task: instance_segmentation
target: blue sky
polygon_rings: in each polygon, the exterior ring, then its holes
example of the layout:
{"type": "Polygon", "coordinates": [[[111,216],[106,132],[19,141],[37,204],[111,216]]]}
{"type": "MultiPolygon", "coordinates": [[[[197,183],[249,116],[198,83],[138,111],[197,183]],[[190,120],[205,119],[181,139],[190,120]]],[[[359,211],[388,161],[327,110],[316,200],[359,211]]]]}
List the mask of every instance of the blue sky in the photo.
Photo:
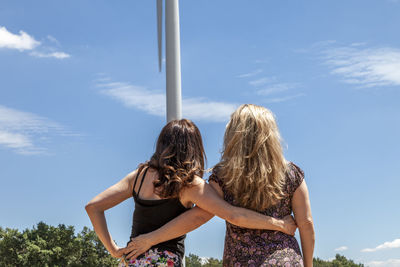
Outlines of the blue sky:
{"type": "MultiPolygon", "coordinates": [[[[400,1],[391,0],[313,1],[203,1],[180,1],[183,107],[183,115],[197,123],[203,135],[209,168],[219,161],[224,128],[230,113],[241,103],[252,103],[269,107],[276,115],[284,141],[286,157],[304,169],[309,188],[316,231],[316,256],[328,259],[339,253],[370,266],[400,266],[399,196],[400,148],[398,138],[400,134],[400,41],[398,33],[400,22],[400,1]]],[[[152,154],[156,138],[165,121],[164,104],[165,73],[158,74],[155,1],[47,1],[20,1],[2,0],[0,13],[0,226],[22,229],[31,227],[41,220],[47,223],[74,225],[78,231],[91,224],[83,208],[91,198],[123,177],[152,154]]],[[[203,256],[222,257],[225,226],[222,220],[214,219],[188,236],[187,251],[203,256]]],[[[117,243],[123,244],[129,239],[133,202],[129,200],[106,213],[110,230],[117,243]]]]}

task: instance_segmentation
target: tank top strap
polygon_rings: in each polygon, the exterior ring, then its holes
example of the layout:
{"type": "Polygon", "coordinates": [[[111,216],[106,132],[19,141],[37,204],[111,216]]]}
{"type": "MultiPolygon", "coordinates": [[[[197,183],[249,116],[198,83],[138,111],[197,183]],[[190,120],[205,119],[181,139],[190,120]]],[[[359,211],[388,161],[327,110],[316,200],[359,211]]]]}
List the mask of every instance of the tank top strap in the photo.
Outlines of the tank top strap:
{"type": "Polygon", "coordinates": [[[137,180],[140,174],[140,172],[137,172],[137,173],[133,186],[132,195],[135,196],[136,192],[135,194],[135,189],[137,182],[137,180]]]}
{"type": "Polygon", "coordinates": [[[137,197],[142,186],[144,178],[146,174],[149,167],[146,167],[144,174],[142,178],[142,180],[140,184],[139,189],[137,193],[135,191],[136,184],[141,172],[138,172],[135,179],[132,192],[133,197],[136,198],[136,195],[137,197]]]}
{"type": "Polygon", "coordinates": [[[140,192],[140,191],[142,187],[145,177],[149,168],[148,166],[145,170],[140,183],[138,191],[136,194],[138,197],[140,192]]]}

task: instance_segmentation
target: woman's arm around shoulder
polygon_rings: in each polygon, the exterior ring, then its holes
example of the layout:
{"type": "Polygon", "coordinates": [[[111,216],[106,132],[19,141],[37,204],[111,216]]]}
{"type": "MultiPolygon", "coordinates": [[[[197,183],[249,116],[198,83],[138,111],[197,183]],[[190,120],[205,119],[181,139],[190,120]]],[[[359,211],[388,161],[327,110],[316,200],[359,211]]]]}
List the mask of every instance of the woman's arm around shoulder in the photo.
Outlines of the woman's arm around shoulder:
{"type": "Polygon", "coordinates": [[[315,235],[310,203],[308,189],[305,180],[303,180],[300,185],[295,191],[293,195],[292,202],[292,208],[295,216],[295,220],[299,229],[302,250],[303,254],[304,262],[305,267],[312,266],[313,262],[313,255],[315,239],[315,235]]]}
{"type": "Polygon", "coordinates": [[[195,203],[197,206],[175,218],[160,228],[154,231],[134,238],[127,247],[128,259],[133,259],[145,252],[154,245],[180,236],[194,230],[212,218],[216,214],[222,218],[227,218],[233,223],[243,226],[253,226],[258,229],[262,225],[271,230],[285,229],[288,234],[294,235],[296,226],[291,216],[284,217],[284,220],[275,219],[271,217],[265,216],[256,212],[232,206],[223,200],[223,194],[217,183],[211,182],[211,186],[205,183],[203,179],[197,177],[194,181],[192,186],[184,190],[181,195],[180,200],[183,203],[195,203]],[[256,221],[252,223],[246,223],[245,216],[249,215],[256,221]],[[206,198],[210,199],[203,201],[206,198]],[[219,211],[220,208],[224,210],[219,211]]]}
{"type": "Polygon", "coordinates": [[[109,251],[112,256],[117,258],[121,257],[125,253],[124,249],[118,247],[113,240],[108,230],[105,216],[104,211],[115,206],[125,200],[132,196],[133,184],[133,180],[137,173],[137,169],[129,174],[117,183],[107,189],[92,199],[85,207],[87,213],[92,223],[94,230],[105,247],[109,251]]]}
{"type": "Polygon", "coordinates": [[[169,222],[162,227],[152,232],[141,235],[133,239],[127,247],[128,254],[127,259],[133,259],[140,255],[154,245],[180,236],[197,228],[212,218],[214,214],[234,224],[244,227],[258,229],[280,230],[294,236],[296,226],[292,217],[290,216],[285,217],[284,220],[277,219],[246,209],[233,206],[223,200],[223,192],[217,183],[210,182],[211,186],[202,179],[196,176],[192,186],[185,188],[181,194],[180,199],[181,203],[188,204],[194,203],[197,206],[182,214],[169,222]]]}
{"type": "Polygon", "coordinates": [[[193,186],[186,188],[182,193],[181,199],[185,201],[190,201],[200,208],[225,220],[235,225],[246,228],[257,229],[264,229],[281,231],[293,236],[296,229],[296,226],[291,216],[285,217],[285,220],[278,219],[250,210],[243,208],[230,205],[230,204],[223,199],[223,192],[217,183],[212,181],[208,185],[204,180],[197,176],[193,182],[193,186]]]}

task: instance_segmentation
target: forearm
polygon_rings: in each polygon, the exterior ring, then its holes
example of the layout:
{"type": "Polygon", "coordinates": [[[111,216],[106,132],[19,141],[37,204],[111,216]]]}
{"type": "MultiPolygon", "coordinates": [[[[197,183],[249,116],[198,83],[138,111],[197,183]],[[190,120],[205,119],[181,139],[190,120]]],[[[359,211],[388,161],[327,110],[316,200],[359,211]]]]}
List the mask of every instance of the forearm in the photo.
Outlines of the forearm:
{"type": "Polygon", "coordinates": [[[89,208],[86,208],[88,214],[93,226],[95,232],[106,249],[112,254],[117,248],[117,247],[112,238],[108,230],[107,225],[106,219],[103,211],[94,210],[89,208]]]}
{"type": "Polygon", "coordinates": [[[160,228],[152,232],[140,236],[145,238],[153,245],[161,243],[178,237],[183,235],[196,229],[211,219],[213,215],[197,207],[195,207],[190,210],[177,217],[166,224],[160,228]]]}
{"type": "Polygon", "coordinates": [[[282,220],[276,219],[251,210],[230,205],[230,204],[222,199],[222,189],[218,194],[217,192],[218,188],[214,189],[209,185],[204,183],[194,188],[190,191],[188,189],[190,200],[201,208],[235,225],[246,228],[255,229],[277,230],[282,231],[284,224],[282,220]]]}
{"type": "Polygon", "coordinates": [[[304,267],[309,267],[313,266],[313,255],[315,240],[315,236],[314,227],[312,222],[310,222],[305,225],[301,226],[299,226],[299,230],[301,242],[302,251],[303,255],[304,267]]]}
{"type": "Polygon", "coordinates": [[[257,212],[243,208],[238,207],[234,207],[231,214],[225,218],[228,222],[241,227],[253,229],[260,229],[273,230],[282,231],[284,224],[282,220],[273,217],[267,216],[257,212]]]}

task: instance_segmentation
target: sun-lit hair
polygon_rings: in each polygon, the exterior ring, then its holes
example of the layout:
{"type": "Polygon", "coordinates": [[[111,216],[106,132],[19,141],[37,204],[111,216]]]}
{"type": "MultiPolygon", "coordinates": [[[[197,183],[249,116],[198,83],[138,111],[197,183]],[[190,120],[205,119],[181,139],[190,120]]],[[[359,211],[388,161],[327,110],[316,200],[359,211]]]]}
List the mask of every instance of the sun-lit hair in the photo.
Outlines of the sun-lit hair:
{"type": "Polygon", "coordinates": [[[231,116],[231,118],[226,128],[224,139],[224,144],[221,162],[217,165],[218,175],[223,181],[228,191],[233,194],[234,198],[240,206],[258,211],[262,211],[275,204],[284,197],[283,188],[287,164],[282,151],[280,134],[273,113],[269,110],[260,106],[249,104],[243,104],[231,116]]]}
{"type": "Polygon", "coordinates": [[[139,174],[146,165],[158,171],[158,177],[153,183],[156,194],[163,198],[171,198],[178,197],[182,189],[191,185],[195,175],[202,177],[204,172],[204,166],[206,158],[204,151],[202,139],[199,129],[193,122],[187,119],[182,119],[171,121],[164,126],[158,138],[155,152],[149,161],[139,166],[139,174]]]}

